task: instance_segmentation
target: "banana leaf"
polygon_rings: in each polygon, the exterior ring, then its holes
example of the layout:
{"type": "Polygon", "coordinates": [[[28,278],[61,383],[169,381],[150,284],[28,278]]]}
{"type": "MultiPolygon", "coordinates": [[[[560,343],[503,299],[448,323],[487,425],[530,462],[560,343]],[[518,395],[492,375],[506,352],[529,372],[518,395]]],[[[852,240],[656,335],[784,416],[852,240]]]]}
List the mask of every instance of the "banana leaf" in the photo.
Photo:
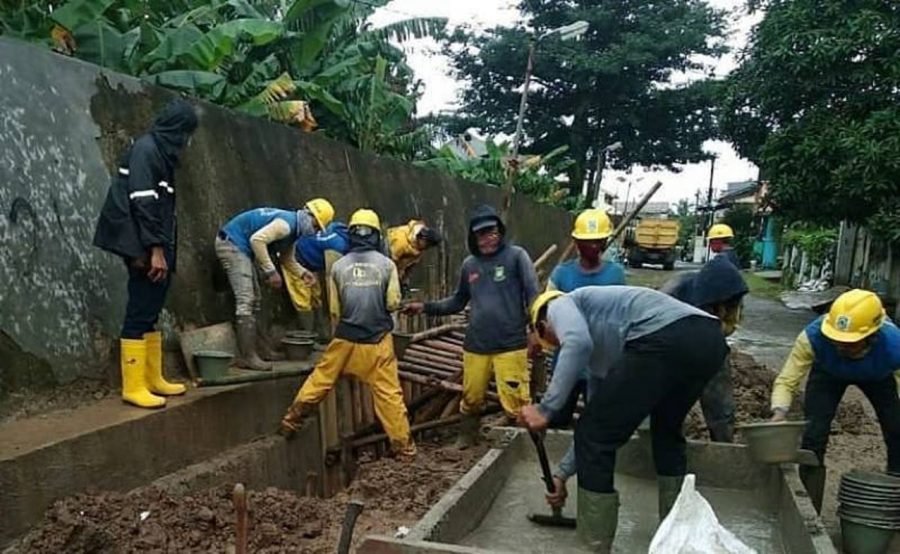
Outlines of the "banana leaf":
{"type": "Polygon", "coordinates": [[[113,4],[114,0],[70,0],[50,13],[50,18],[63,27],[73,32],[83,26],[87,24],[96,22],[101,19],[102,14],[113,4]]]}

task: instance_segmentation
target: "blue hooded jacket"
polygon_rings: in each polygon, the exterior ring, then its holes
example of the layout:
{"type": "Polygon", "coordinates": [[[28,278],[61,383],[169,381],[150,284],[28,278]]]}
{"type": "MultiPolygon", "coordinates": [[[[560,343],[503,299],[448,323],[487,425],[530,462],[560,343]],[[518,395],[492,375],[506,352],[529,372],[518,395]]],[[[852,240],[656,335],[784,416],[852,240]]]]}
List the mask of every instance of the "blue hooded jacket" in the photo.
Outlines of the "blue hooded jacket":
{"type": "Polygon", "coordinates": [[[297,262],[310,271],[318,272],[325,270],[325,251],[333,250],[343,255],[347,253],[350,246],[348,228],[343,222],[335,221],[327,226],[325,230],[314,235],[302,236],[295,243],[294,251],[297,262]]]}

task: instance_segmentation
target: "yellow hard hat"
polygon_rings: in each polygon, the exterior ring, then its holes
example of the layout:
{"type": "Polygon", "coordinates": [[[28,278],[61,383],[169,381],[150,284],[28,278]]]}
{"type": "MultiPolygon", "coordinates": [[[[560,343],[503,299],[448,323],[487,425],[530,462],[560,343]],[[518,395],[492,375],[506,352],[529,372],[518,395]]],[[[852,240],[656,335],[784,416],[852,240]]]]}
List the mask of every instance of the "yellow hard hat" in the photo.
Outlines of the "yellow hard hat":
{"type": "Polygon", "coordinates": [[[708,229],[707,240],[717,239],[734,238],[734,233],[731,227],[725,224],[715,224],[708,229]]]}
{"type": "Polygon", "coordinates": [[[589,209],[581,212],[576,218],[571,236],[577,240],[598,240],[608,238],[612,233],[612,224],[610,218],[603,210],[597,209],[589,209]]]}
{"type": "MultiPolygon", "coordinates": [[[[555,290],[550,290],[542,293],[535,298],[530,308],[530,319],[532,327],[536,328],[538,316],[542,308],[554,299],[564,295],[563,291],[555,290]]],[[[544,348],[545,349],[550,349],[554,347],[540,336],[539,341],[544,348]]]]}
{"type": "Polygon", "coordinates": [[[332,221],[335,215],[335,211],[331,203],[327,200],[323,198],[315,198],[308,201],[305,206],[310,212],[318,223],[321,229],[325,229],[332,221]]]}
{"type": "Polygon", "coordinates": [[[877,295],[870,291],[859,289],[854,289],[843,294],[836,299],[822,322],[821,330],[826,337],[838,342],[852,343],[860,341],[878,331],[884,322],[886,315],[881,301],[877,295]]]}
{"type": "Polygon", "coordinates": [[[381,230],[379,215],[372,210],[368,209],[359,209],[352,214],[348,227],[361,226],[369,227],[377,231],[381,230]]]}

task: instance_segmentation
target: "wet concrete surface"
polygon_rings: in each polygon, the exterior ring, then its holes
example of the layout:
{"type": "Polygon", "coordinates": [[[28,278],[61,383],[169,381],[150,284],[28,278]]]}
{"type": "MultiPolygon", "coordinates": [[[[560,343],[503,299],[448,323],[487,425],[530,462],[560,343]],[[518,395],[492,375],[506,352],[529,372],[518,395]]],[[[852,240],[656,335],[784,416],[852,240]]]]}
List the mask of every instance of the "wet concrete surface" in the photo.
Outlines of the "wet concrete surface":
{"type": "MultiPolygon", "coordinates": [[[[532,512],[550,514],[549,509],[544,500],[544,488],[533,459],[525,458],[512,465],[507,481],[494,501],[491,509],[478,527],[461,541],[462,545],[501,551],[535,554],[554,553],[584,553],[589,551],[579,541],[574,530],[539,526],[530,522],[526,516],[532,512]]],[[[699,492],[710,502],[721,524],[749,546],[760,552],[775,554],[785,551],[775,510],[767,502],[760,491],[698,487],[699,492]]],[[[613,552],[623,554],[647,551],[658,524],[657,509],[657,487],[655,481],[617,474],[616,486],[620,493],[621,503],[618,526],[613,552]]],[[[568,517],[574,517],[577,503],[577,485],[574,478],[569,484],[569,497],[563,513],[568,517]]]]}

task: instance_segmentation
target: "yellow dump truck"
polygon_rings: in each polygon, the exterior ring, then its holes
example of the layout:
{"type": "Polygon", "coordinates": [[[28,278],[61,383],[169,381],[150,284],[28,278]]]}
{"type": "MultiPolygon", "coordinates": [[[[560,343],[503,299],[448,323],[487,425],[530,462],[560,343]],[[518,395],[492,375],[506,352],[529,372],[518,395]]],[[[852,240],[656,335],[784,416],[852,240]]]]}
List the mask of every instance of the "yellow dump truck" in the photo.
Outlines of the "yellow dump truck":
{"type": "Polygon", "coordinates": [[[628,250],[628,262],[631,267],[640,268],[644,264],[661,264],[665,270],[673,270],[676,258],[676,249],[679,233],[679,224],[677,220],[667,219],[642,219],[635,227],[628,250]]]}

